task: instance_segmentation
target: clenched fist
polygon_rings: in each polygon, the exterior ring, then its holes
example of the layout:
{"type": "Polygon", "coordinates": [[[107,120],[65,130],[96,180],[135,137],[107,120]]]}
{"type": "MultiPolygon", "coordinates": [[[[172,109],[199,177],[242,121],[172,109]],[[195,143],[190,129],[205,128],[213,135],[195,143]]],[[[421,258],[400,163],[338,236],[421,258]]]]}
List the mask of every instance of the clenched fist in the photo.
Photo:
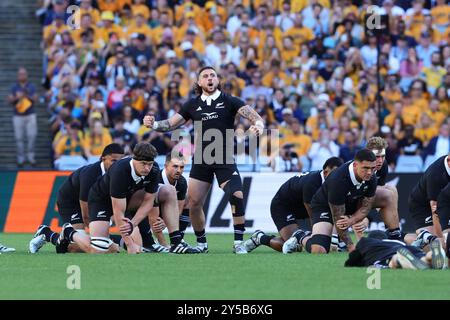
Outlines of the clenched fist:
{"type": "Polygon", "coordinates": [[[146,115],[143,120],[143,123],[146,127],[151,128],[152,128],[155,121],[155,117],[152,115],[146,115]]]}

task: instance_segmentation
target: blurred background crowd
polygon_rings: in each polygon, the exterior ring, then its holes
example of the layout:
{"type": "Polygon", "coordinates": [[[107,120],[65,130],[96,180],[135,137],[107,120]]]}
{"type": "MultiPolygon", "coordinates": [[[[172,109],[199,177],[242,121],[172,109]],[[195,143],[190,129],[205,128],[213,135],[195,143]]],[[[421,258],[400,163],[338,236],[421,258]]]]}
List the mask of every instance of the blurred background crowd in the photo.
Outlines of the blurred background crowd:
{"type": "MultiPolygon", "coordinates": [[[[168,134],[159,133],[141,126],[143,116],[150,112],[158,119],[165,119],[177,111],[187,99],[195,96],[193,89],[198,69],[206,64],[215,67],[221,78],[222,91],[237,96],[254,107],[265,120],[268,129],[278,129],[280,145],[270,156],[252,160],[263,168],[276,171],[319,170],[326,158],[339,155],[345,161],[350,160],[371,136],[382,135],[388,142],[387,159],[393,171],[402,159],[413,159],[421,165],[429,159],[449,153],[450,71],[450,7],[445,0],[333,0],[294,0],[290,1],[238,0],[234,1],[96,0],[43,0],[37,13],[42,24],[43,36],[43,82],[53,137],[54,159],[67,156],[99,157],[104,146],[112,142],[123,143],[128,153],[137,141],[150,141],[162,156],[178,145],[168,134]],[[368,7],[376,5],[379,13],[388,15],[389,31],[379,36],[380,51],[381,99],[377,100],[377,35],[366,32],[365,21],[368,7]],[[73,14],[66,8],[75,4],[81,8],[73,14]],[[73,19],[79,19],[80,29],[72,28],[73,19]]],[[[192,148],[192,125],[184,127],[183,148],[192,148]]],[[[239,157],[247,158],[248,148],[238,148],[239,144],[249,144],[244,135],[238,133],[235,139],[237,150],[243,150],[239,157]]],[[[241,120],[236,127],[242,132],[248,128],[249,123],[241,120]]],[[[261,138],[260,144],[270,143],[261,138]]]]}

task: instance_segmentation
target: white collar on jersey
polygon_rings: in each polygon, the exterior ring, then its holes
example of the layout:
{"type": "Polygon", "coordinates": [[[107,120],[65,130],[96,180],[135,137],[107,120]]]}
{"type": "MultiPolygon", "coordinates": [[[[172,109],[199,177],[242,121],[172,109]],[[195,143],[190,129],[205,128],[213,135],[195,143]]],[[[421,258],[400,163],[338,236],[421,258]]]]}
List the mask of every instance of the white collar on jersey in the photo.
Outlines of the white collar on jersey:
{"type": "Polygon", "coordinates": [[[208,106],[211,105],[212,101],[214,101],[220,96],[221,92],[221,91],[217,89],[214,94],[207,96],[209,95],[202,94],[201,96],[201,100],[205,102],[205,100],[208,106]]]}
{"type": "Polygon", "coordinates": [[[325,181],[325,179],[323,169],[320,173],[320,174],[322,181],[322,185],[325,181]]]}
{"type": "Polygon", "coordinates": [[[101,168],[102,176],[106,173],[105,166],[104,168],[104,164],[102,161],[100,165],[101,168]]]}
{"type": "Polygon", "coordinates": [[[363,182],[359,182],[356,178],[354,171],[353,166],[354,161],[352,161],[349,165],[349,172],[351,180],[355,187],[356,186],[358,190],[364,183],[364,180],[363,182]]]}
{"type": "MultiPolygon", "coordinates": [[[[165,169],[163,169],[161,173],[164,184],[169,185],[171,185],[166,173],[165,169]]],[[[177,180],[175,180],[175,182],[173,186],[176,187],[177,183],[177,180]]]]}
{"type": "Polygon", "coordinates": [[[138,183],[146,177],[142,176],[138,176],[135,171],[133,164],[133,159],[131,159],[129,163],[131,168],[131,175],[133,179],[136,183],[136,184],[138,183]]]}
{"type": "Polygon", "coordinates": [[[448,165],[448,161],[447,163],[448,157],[449,156],[445,157],[444,162],[445,167],[448,175],[450,176],[450,167],[448,165]]]}

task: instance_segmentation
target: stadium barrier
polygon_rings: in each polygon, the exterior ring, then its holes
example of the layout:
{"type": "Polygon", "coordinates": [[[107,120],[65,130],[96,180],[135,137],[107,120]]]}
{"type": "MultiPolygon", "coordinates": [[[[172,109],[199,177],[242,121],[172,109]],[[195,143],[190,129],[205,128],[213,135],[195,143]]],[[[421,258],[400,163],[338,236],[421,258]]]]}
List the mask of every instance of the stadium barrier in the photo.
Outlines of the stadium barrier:
{"type": "MultiPolygon", "coordinates": [[[[61,225],[56,208],[56,201],[57,193],[65,178],[71,172],[55,171],[20,171],[16,172],[0,172],[0,232],[34,232],[39,224],[48,224],[57,231],[61,225]]],[[[248,232],[259,229],[269,232],[277,231],[271,219],[270,212],[270,201],[282,183],[291,177],[292,173],[249,173],[242,173],[247,221],[246,228],[248,232]]],[[[207,198],[204,208],[207,223],[206,232],[222,232],[229,233],[233,232],[231,214],[228,202],[222,191],[215,182],[211,191],[207,198]]],[[[389,174],[388,183],[396,186],[399,192],[399,212],[402,228],[406,233],[414,230],[408,211],[408,197],[412,189],[419,179],[420,174],[389,174]]],[[[369,229],[382,229],[384,225],[379,218],[379,214],[375,214],[369,229]]],[[[185,173],[186,178],[189,173],[185,173]]]]}

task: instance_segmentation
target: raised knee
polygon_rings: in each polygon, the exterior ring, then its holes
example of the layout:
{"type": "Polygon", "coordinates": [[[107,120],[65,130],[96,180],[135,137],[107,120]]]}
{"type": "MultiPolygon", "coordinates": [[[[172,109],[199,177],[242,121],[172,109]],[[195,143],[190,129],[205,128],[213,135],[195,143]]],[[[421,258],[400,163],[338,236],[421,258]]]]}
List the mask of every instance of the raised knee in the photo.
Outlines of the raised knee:
{"type": "Polygon", "coordinates": [[[311,248],[311,253],[314,254],[326,254],[328,253],[326,249],[323,247],[319,245],[312,245],[311,248]]]}

